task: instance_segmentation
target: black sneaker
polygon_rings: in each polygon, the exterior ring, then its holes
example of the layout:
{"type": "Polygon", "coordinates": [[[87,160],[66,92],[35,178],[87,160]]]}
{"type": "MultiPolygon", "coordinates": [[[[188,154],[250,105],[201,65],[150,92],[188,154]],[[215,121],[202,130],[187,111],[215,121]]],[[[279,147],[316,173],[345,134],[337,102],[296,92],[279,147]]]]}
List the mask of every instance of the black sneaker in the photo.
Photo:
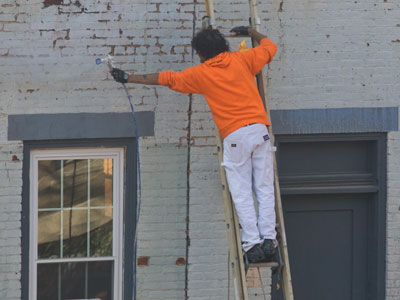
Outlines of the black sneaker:
{"type": "Polygon", "coordinates": [[[257,244],[254,246],[249,250],[245,252],[245,256],[246,256],[249,263],[257,263],[264,262],[266,258],[264,253],[260,245],[261,244],[257,244]]]}
{"type": "Polygon", "coordinates": [[[277,248],[274,241],[271,239],[265,239],[261,247],[267,261],[271,261],[274,259],[277,249],[277,248]]]}

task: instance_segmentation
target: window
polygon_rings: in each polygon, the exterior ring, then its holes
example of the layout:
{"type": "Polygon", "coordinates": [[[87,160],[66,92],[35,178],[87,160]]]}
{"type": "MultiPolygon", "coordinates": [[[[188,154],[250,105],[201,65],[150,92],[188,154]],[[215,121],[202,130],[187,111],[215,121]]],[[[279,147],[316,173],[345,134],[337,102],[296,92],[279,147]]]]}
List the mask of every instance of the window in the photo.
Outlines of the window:
{"type": "Polygon", "coordinates": [[[123,166],[124,152],[123,148],[93,148],[85,149],[34,150],[30,152],[30,241],[29,254],[30,260],[29,283],[29,300],[99,299],[103,300],[122,299],[122,250],[124,245],[122,240],[123,176],[123,166]]]}

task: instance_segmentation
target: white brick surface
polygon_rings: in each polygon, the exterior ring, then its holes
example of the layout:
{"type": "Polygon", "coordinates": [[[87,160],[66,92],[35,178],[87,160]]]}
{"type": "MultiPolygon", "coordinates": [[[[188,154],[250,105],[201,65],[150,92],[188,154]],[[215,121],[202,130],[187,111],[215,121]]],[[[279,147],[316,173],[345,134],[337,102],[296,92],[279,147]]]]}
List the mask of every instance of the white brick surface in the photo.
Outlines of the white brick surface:
{"type": "MultiPolygon", "coordinates": [[[[199,61],[191,57],[190,41],[204,14],[204,4],[186,0],[172,1],[116,0],[63,1],[63,5],[44,6],[49,0],[2,0],[0,6],[0,300],[20,300],[21,236],[22,143],[7,141],[7,119],[9,114],[87,112],[127,112],[129,108],[123,89],[111,79],[105,66],[95,66],[94,59],[110,54],[115,56],[116,65],[132,72],[155,72],[166,69],[181,70],[199,61]]],[[[259,2],[259,12],[263,29],[280,47],[275,59],[268,67],[268,91],[272,109],[399,106],[400,90],[400,2],[393,0],[378,1],[374,0],[356,1],[305,0],[301,1],[274,0],[259,2]]],[[[175,264],[178,258],[186,258],[187,146],[189,97],[172,92],[163,87],[150,87],[129,85],[137,111],[155,110],[155,137],[141,139],[143,183],[143,201],[141,221],[139,228],[139,256],[150,256],[149,267],[138,267],[138,294],[141,300],[184,299],[185,266],[175,264]]],[[[190,234],[188,292],[190,299],[226,299],[228,282],[227,269],[227,246],[214,136],[214,124],[205,101],[199,96],[193,96],[190,130],[190,234]]],[[[393,132],[388,135],[387,263],[386,300],[398,300],[400,296],[400,173],[400,133],[393,132]]],[[[215,3],[217,23],[225,33],[232,26],[247,24],[248,6],[246,1],[220,0],[215,3]]],[[[260,299],[262,290],[256,287],[250,289],[251,299],[260,299]]],[[[267,273],[263,278],[268,293],[269,279],[267,273]]],[[[238,41],[231,39],[231,48],[236,49],[238,41]]]]}

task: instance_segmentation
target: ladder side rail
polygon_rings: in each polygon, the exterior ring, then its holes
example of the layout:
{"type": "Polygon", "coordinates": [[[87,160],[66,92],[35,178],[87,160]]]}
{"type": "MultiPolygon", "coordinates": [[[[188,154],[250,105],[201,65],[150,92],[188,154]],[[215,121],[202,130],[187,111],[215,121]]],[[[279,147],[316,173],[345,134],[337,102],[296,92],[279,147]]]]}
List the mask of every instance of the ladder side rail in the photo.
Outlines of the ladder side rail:
{"type": "MultiPolygon", "coordinates": [[[[273,155],[274,180],[275,198],[275,207],[277,220],[279,225],[278,229],[281,241],[280,242],[281,253],[284,264],[282,271],[283,287],[284,300],[292,300],[294,299],[290,269],[286,234],[284,222],[282,202],[280,190],[278,173],[275,152],[273,155]]],[[[266,72],[264,67],[257,76],[257,82],[259,89],[269,120],[271,120],[270,111],[270,107],[267,95],[266,72]]],[[[249,0],[250,13],[251,17],[251,25],[255,30],[260,31],[260,21],[257,10],[257,0],[249,0]]],[[[272,123],[269,127],[270,138],[272,145],[274,145],[275,139],[272,129],[272,123]]],[[[253,46],[256,45],[255,41],[252,38],[253,46]]]]}
{"type": "Polygon", "coordinates": [[[240,233],[238,218],[233,204],[226,177],[226,173],[224,167],[221,165],[223,157],[223,145],[217,128],[215,134],[216,132],[219,165],[219,169],[221,180],[223,196],[226,227],[229,246],[229,265],[232,271],[232,279],[234,284],[235,294],[235,299],[239,300],[247,300],[248,296],[247,285],[244,267],[240,233]]]}
{"type": "MultiPolygon", "coordinates": [[[[234,283],[235,295],[235,300],[248,300],[248,294],[246,277],[242,251],[240,231],[238,219],[233,203],[229,189],[224,168],[221,164],[223,160],[223,143],[217,128],[216,127],[215,133],[217,144],[220,176],[223,190],[224,206],[225,219],[227,228],[227,234],[229,246],[230,258],[230,265],[232,272],[232,279],[234,283]]],[[[206,14],[210,19],[210,25],[214,30],[216,27],[213,0],[205,0],[206,8],[206,14]]]]}

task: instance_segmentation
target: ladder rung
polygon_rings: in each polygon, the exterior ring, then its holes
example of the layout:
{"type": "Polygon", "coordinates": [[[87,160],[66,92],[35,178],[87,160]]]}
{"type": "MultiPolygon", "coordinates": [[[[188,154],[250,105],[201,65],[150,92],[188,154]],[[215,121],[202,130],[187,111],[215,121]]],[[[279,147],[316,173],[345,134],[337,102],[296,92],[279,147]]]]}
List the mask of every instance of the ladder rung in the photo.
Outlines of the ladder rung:
{"type": "Polygon", "coordinates": [[[240,35],[228,34],[224,34],[222,35],[226,38],[250,38],[250,36],[246,35],[240,35]]]}
{"type": "Polygon", "coordinates": [[[249,265],[249,268],[257,268],[255,267],[259,268],[261,267],[266,268],[270,268],[279,267],[279,264],[276,262],[266,262],[264,263],[253,263],[249,265]]]}

